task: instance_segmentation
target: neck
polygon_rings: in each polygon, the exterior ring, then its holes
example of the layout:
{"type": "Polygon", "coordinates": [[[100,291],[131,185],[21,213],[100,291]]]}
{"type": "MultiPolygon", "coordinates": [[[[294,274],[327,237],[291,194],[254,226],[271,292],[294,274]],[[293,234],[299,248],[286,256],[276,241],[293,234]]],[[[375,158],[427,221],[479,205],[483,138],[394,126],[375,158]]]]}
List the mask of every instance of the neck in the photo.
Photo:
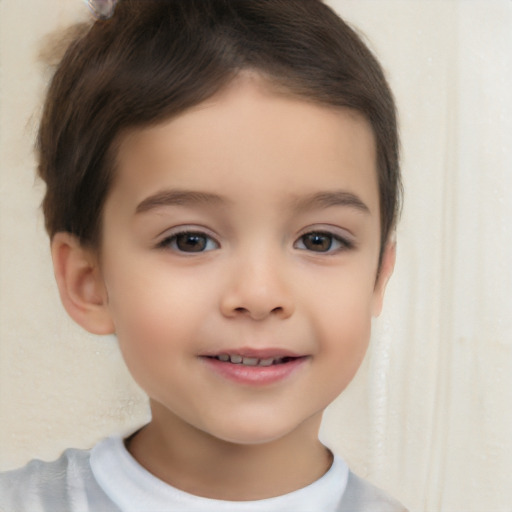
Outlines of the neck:
{"type": "Polygon", "coordinates": [[[323,475],[329,468],[332,462],[332,454],[318,441],[318,431],[320,424],[321,414],[308,419],[284,437],[266,443],[254,444],[236,444],[219,439],[184,422],[167,411],[163,416],[157,404],[152,404],[153,418],[152,422],[126,441],[129,451],[138,462],[159,479],[181,490],[198,496],[229,501],[245,501],[263,499],[285,494],[309,485],[323,475]]]}

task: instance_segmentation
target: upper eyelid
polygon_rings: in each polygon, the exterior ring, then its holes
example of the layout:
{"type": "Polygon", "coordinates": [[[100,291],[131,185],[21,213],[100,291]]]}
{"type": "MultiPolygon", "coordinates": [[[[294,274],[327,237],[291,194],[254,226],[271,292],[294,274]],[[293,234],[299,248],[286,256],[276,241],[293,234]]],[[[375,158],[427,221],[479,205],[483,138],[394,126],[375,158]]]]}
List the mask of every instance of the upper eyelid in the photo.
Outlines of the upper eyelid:
{"type": "Polygon", "coordinates": [[[348,238],[331,232],[316,230],[318,231],[312,230],[314,231],[308,231],[299,236],[294,243],[296,243],[306,236],[312,234],[320,234],[318,235],[328,236],[337,241],[344,244],[348,247],[355,246],[355,242],[348,238]]]}
{"type": "Polygon", "coordinates": [[[195,225],[192,224],[188,225],[187,224],[169,228],[159,233],[155,238],[156,239],[161,242],[169,238],[176,236],[180,234],[189,233],[193,233],[205,235],[220,244],[218,236],[209,229],[203,226],[195,225]]]}
{"type": "Polygon", "coordinates": [[[357,249],[358,246],[357,241],[355,236],[347,230],[337,226],[321,224],[319,225],[312,225],[303,229],[296,237],[293,243],[294,247],[305,235],[316,233],[330,236],[343,246],[337,250],[319,251],[317,252],[313,251],[312,254],[327,256],[333,256],[345,251],[357,249]]]}
{"type": "MultiPolygon", "coordinates": [[[[351,232],[344,228],[337,226],[326,224],[312,224],[301,229],[294,237],[294,243],[302,237],[310,233],[320,233],[327,234],[353,245],[357,244],[355,237],[351,232]]],[[[221,246],[220,237],[210,229],[200,225],[192,224],[184,224],[164,230],[155,237],[158,245],[168,239],[183,233],[195,233],[204,235],[214,240],[219,247],[221,246]]]]}
{"type": "Polygon", "coordinates": [[[211,252],[211,251],[220,249],[222,244],[214,237],[203,231],[190,229],[182,229],[169,233],[158,239],[155,244],[155,248],[161,250],[159,249],[169,250],[176,253],[189,256],[192,255],[197,255],[211,252]],[[207,250],[195,251],[183,251],[177,248],[171,247],[171,242],[176,242],[178,236],[182,235],[184,234],[190,234],[203,236],[213,243],[214,247],[207,250]]]}
{"type": "Polygon", "coordinates": [[[351,242],[355,244],[355,235],[345,228],[338,226],[331,225],[327,224],[314,224],[301,229],[298,233],[297,238],[299,238],[307,234],[312,233],[322,233],[331,235],[339,238],[346,239],[351,242]]]}

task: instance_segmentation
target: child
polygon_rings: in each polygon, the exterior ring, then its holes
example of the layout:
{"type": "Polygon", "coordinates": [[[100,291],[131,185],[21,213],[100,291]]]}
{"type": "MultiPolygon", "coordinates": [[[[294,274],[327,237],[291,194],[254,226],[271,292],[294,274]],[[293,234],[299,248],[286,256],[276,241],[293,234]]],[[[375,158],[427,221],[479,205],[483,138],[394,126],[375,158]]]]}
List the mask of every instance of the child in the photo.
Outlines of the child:
{"type": "Polygon", "coordinates": [[[39,133],[39,172],[48,187],[43,204],[57,282],[64,307],[74,320],[93,334],[115,333],[129,370],[150,398],[152,421],[126,439],[111,437],[89,451],[69,450],[53,463],[35,462],[0,477],[1,511],[342,511],[353,512],[405,510],[394,500],[350,472],[343,461],[317,440],[323,410],[349,383],[363,359],[369,341],[371,318],[378,315],[395,259],[393,236],[400,196],[396,117],[392,96],[378,63],[354,32],[319,0],[120,0],[111,16],[97,21],[71,44],[50,85],[39,133]]]}

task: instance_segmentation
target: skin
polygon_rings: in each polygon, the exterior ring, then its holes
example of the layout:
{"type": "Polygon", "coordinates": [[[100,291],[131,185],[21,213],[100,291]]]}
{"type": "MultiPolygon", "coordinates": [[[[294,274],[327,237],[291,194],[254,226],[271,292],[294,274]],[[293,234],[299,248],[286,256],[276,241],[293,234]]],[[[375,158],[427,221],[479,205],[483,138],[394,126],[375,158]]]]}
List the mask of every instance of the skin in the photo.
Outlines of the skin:
{"type": "Polygon", "coordinates": [[[92,333],[116,333],[129,371],[150,397],[153,421],[129,440],[129,449],[135,459],[159,478],[183,490],[206,497],[230,500],[254,500],[283,494],[301,488],[322,476],[331,464],[332,454],[317,440],[323,409],[345,389],[360,365],[368,345],[372,318],[380,313],[385,287],[394,267],[394,244],[387,244],[379,274],[377,269],[380,244],[379,203],[373,134],[367,122],[355,112],[318,105],[279,93],[257,76],[242,76],[217,96],[166,123],[126,134],[120,145],[115,182],[105,204],[100,252],[85,249],[70,234],[58,233],[52,243],[55,271],[64,305],[73,318],[92,333]],[[246,348],[290,351],[305,358],[294,372],[284,379],[267,385],[252,385],[227,379],[205,364],[204,354],[229,353],[246,348]],[[183,231],[193,231],[202,251],[192,252],[183,231]],[[216,199],[188,195],[176,197],[176,190],[215,195],[216,199]],[[312,194],[331,193],[329,201],[311,201],[312,194]]]}

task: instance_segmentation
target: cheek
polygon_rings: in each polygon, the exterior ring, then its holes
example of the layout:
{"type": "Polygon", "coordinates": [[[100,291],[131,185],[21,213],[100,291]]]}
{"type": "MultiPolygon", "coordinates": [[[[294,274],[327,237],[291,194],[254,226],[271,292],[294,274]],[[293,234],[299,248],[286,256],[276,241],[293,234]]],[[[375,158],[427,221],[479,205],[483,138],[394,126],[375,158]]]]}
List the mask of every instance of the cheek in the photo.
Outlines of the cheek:
{"type": "Polygon", "coordinates": [[[348,373],[353,375],[359,366],[364,356],[368,346],[371,332],[371,317],[366,304],[359,307],[353,303],[344,306],[341,305],[337,308],[329,308],[329,321],[324,326],[324,331],[321,337],[323,341],[320,344],[320,348],[323,353],[331,358],[334,364],[341,368],[345,368],[348,373]]]}
{"type": "Polygon", "coordinates": [[[323,368],[318,383],[320,397],[323,396],[324,404],[326,406],[338,397],[352,381],[363,361],[368,347],[371,329],[371,322],[366,315],[358,317],[354,314],[349,315],[348,310],[346,315],[338,315],[333,318],[332,326],[324,339],[324,343],[320,345],[318,357],[319,368],[323,368]]]}
{"type": "Polygon", "coordinates": [[[194,311],[187,310],[183,305],[182,296],[175,290],[161,297],[156,293],[141,293],[130,298],[126,297],[115,302],[115,311],[120,312],[116,316],[116,332],[120,349],[125,363],[136,382],[150,397],[158,397],[162,389],[173,388],[179,394],[181,382],[187,382],[186,376],[195,357],[193,340],[197,337],[197,318],[194,311]]]}
{"type": "Polygon", "coordinates": [[[317,320],[315,328],[318,335],[318,356],[322,361],[322,366],[326,368],[325,381],[329,380],[329,386],[333,387],[333,398],[347,386],[357,371],[365,355],[370,339],[372,320],[372,297],[373,287],[367,278],[367,286],[362,286],[356,275],[353,284],[359,284],[353,287],[348,279],[334,287],[324,294],[322,303],[317,306],[316,316],[317,320]]]}
{"type": "Polygon", "coordinates": [[[333,279],[325,282],[318,297],[315,301],[316,316],[324,327],[330,331],[327,337],[331,339],[337,335],[348,340],[360,337],[366,338],[369,334],[371,326],[372,311],[374,299],[374,284],[373,275],[368,271],[363,272],[354,272],[349,275],[340,275],[338,280],[333,279]]]}
{"type": "Polygon", "coordinates": [[[130,274],[124,274],[123,269],[119,267],[116,272],[111,272],[108,283],[109,305],[121,349],[128,365],[152,365],[163,359],[168,359],[176,350],[193,350],[188,341],[197,337],[197,332],[201,325],[201,316],[207,309],[206,303],[211,301],[208,293],[198,294],[198,289],[182,276],[178,276],[155,265],[146,265],[147,270],[137,271],[136,266],[131,266],[130,274]],[[125,279],[123,275],[130,275],[130,279],[125,279]]]}

